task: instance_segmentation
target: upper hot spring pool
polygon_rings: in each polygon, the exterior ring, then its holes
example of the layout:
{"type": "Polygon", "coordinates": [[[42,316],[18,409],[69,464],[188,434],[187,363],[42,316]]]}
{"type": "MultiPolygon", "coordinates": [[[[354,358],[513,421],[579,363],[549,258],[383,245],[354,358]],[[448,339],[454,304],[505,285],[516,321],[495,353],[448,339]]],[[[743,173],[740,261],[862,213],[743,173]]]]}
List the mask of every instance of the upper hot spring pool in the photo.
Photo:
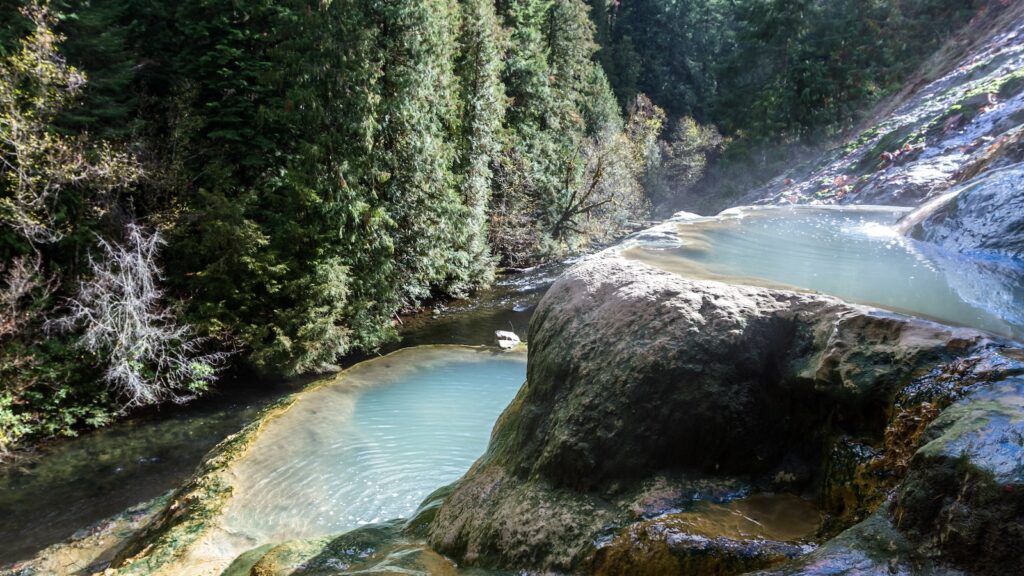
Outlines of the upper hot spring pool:
{"type": "Polygon", "coordinates": [[[624,244],[623,255],[666,270],[692,277],[819,292],[855,302],[951,324],[971,327],[1018,339],[1024,335],[1024,262],[988,255],[965,255],[947,252],[935,246],[908,238],[898,232],[896,224],[908,209],[888,207],[830,207],[796,206],[732,209],[715,216],[670,222],[635,236],[624,244]]]}
{"type": "Polygon", "coordinates": [[[429,493],[460,478],[486,449],[492,426],[526,379],[526,355],[452,346],[408,348],[355,366],[331,381],[304,393],[290,409],[268,421],[250,449],[229,469],[234,492],[218,523],[218,535],[204,547],[207,553],[226,558],[253,547],[272,542],[340,533],[370,523],[410,516],[429,493]]]}

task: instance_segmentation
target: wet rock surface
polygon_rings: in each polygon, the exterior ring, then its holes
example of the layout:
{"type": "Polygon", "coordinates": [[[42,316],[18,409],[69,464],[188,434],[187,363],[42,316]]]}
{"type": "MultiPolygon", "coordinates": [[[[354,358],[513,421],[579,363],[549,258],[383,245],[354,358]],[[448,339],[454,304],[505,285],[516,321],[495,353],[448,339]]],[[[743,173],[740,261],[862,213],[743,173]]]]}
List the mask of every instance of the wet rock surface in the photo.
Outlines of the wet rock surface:
{"type": "Polygon", "coordinates": [[[921,220],[909,232],[915,238],[937,244],[951,251],[1017,258],[1024,258],[1024,163],[1018,163],[986,174],[953,192],[938,205],[925,207],[927,214],[910,216],[921,220]]]}
{"type": "Polygon", "coordinates": [[[812,552],[792,562],[779,566],[752,573],[757,576],[911,576],[918,575],[941,576],[961,576],[965,573],[943,564],[920,552],[893,524],[885,510],[880,510],[869,518],[836,536],[812,552]]]}
{"type": "Polygon", "coordinates": [[[77,531],[69,540],[49,547],[40,553],[39,560],[34,562],[15,563],[5,568],[0,568],[0,575],[8,576],[34,576],[102,573],[124,548],[127,536],[147,525],[166,504],[169,495],[165,495],[132,507],[117,515],[77,531]]]}
{"type": "MultiPolygon", "coordinates": [[[[958,407],[1011,382],[1018,365],[1015,347],[977,333],[854,306],[824,296],[685,279],[606,252],[573,267],[548,291],[531,325],[528,382],[497,423],[488,452],[454,488],[430,525],[429,544],[462,565],[627,574],[666,573],[735,574],[776,566],[785,573],[876,573],[884,567],[915,574],[918,566],[996,573],[966,556],[958,557],[932,544],[943,528],[922,511],[911,525],[902,524],[914,502],[903,494],[945,495],[955,501],[959,492],[920,471],[934,469],[923,446],[932,446],[958,407]],[[709,491],[694,490],[693,478],[714,479],[738,491],[712,490],[725,503],[773,490],[810,497],[828,516],[823,526],[804,538],[710,534],[691,519],[695,504],[708,500],[709,491]],[[896,530],[906,554],[870,542],[896,530]],[[890,520],[884,504],[893,489],[901,495],[890,520]]],[[[961,437],[962,444],[1013,462],[1002,431],[988,452],[977,442],[961,437]]],[[[1014,501],[992,503],[1001,522],[1020,528],[1014,501]]],[[[1009,550],[1015,541],[1011,535],[999,544],[1009,550]]]]}
{"type": "Polygon", "coordinates": [[[922,447],[914,456],[906,479],[898,491],[893,517],[902,530],[930,554],[951,559],[954,564],[971,568],[973,572],[989,574],[1024,574],[1024,467],[1024,377],[1017,377],[975,391],[943,412],[925,431],[922,447]]]}
{"type": "Polygon", "coordinates": [[[819,528],[821,521],[820,512],[809,502],[792,495],[767,495],[761,494],[720,504],[699,500],[690,511],[666,514],[627,526],[608,545],[600,547],[584,564],[586,571],[598,574],[732,574],[782,563],[805,554],[815,547],[806,543],[819,528]]]}
{"type": "Polygon", "coordinates": [[[225,571],[225,576],[340,576],[350,574],[385,575],[415,574],[445,576],[457,574],[456,567],[452,562],[426,547],[403,539],[401,535],[401,522],[393,522],[354,530],[338,537],[286,542],[275,546],[263,547],[241,557],[225,571]]]}

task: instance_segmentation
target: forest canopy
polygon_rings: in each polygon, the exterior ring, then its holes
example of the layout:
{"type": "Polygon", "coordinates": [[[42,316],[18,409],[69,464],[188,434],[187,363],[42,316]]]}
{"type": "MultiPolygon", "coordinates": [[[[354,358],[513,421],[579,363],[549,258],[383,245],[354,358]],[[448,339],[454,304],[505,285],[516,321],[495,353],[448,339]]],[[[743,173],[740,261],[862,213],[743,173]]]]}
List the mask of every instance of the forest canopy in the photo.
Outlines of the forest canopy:
{"type": "Polygon", "coordinates": [[[491,283],[499,268],[531,265],[625,234],[701,180],[711,165],[751,142],[786,142],[837,133],[852,124],[865,107],[885,95],[977,7],[970,0],[591,0],[346,0],[6,0],[0,14],[0,457],[21,438],[68,434],[102,424],[131,408],[169,401],[184,402],[206,391],[223,372],[245,369],[268,378],[325,370],[353,351],[373,351],[394,337],[397,315],[439,298],[463,296],[491,283]]]}

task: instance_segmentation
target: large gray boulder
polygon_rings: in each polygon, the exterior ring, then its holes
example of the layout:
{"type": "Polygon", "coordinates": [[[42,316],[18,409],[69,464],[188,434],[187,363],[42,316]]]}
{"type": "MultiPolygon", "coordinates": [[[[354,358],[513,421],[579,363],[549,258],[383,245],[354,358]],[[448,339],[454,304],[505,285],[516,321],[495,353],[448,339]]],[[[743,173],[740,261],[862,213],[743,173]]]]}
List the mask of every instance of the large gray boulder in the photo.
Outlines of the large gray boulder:
{"type": "Polygon", "coordinates": [[[917,540],[929,553],[946,557],[958,565],[970,567],[975,573],[998,574],[1024,574],[1024,423],[1024,377],[1018,377],[981,387],[943,412],[927,429],[923,438],[923,445],[913,458],[908,475],[898,492],[894,514],[903,530],[917,540]]]}
{"type": "MultiPolygon", "coordinates": [[[[679,511],[713,493],[722,502],[751,491],[786,490],[812,497],[830,517],[816,538],[823,539],[881,510],[888,493],[924,461],[915,456],[928,423],[967,391],[1007,378],[1016,368],[1004,345],[972,330],[952,328],[860,307],[818,295],[691,280],[624,259],[611,250],[580,263],[561,276],[542,301],[531,324],[528,381],[496,425],[488,451],[446,498],[429,527],[429,544],[464,565],[642,574],[670,573],[731,574],[785,563],[804,542],[739,541],[710,534],[681,534],[679,511]],[[728,486],[743,485],[732,497],[728,486]]],[[[907,536],[908,548],[916,550],[932,537],[932,525],[925,519],[920,529],[907,536]]],[[[884,548],[876,567],[885,568],[884,548]]],[[[998,516],[1019,523],[1012,513],[998,516]]]]}

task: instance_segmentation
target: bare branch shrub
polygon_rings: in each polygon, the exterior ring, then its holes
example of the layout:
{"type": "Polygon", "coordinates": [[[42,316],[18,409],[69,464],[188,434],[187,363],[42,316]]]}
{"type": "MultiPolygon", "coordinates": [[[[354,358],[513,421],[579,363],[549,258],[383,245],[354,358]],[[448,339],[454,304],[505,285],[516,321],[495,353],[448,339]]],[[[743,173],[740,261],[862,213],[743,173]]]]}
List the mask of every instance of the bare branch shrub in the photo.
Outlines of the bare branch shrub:
{"type": "Polygon", "coordinates": [[[162,277],[156,262],[158,250],[164,243],[158,232],[146,233],[138,225],[130,224],[126,230],[127,241],[119,245],[100,239],[102,254],[99,259],[90,257],[91,278],[81,282],[76,296],[68,301],[68,314],[53,325],[67,329],[84,329],[79,344],[106,363],[105,379],[108,385],[124,399],[126,408],[152,404],[164,401],[185,402],[204,390],[213,381],[227,354],[222,352],[204,353],[204,340],[196,336],[190,326],[178,324],[172,310],[164,304],[164,293],[159,286],[162,277]]]}
{"type": "Polygon", "coordinates": [[[644,191],[642,177],[645,166],[644,159],[634,154],[634,146],[627,133],[609,130],[585,141],[581,151],[584,165],[581,191],[572,221],[576,230],[593,240],[606,241],[619,235],[646,218],[649,207],[644,191]]]}
{"type": "Polygon", "coordinates": [[[488,243],[499,257],[502,266],[518,267],[531,264],[538,250],[538,241],[543,232],[539,228],[535,219],[537,208],[535,184],[532,180],[524,158],[514,149],[506,150],[492,165],[494,189],[489,204],[488,243]]]}
{"type": "Polygon", "coordinates": [[[577,149],[575,156],[566,163],[563,190],[556,203],[557,212],[551,229],[553,237],[561,239],[574,235],[593,240],[603,241],[613,238],[644,220],[650,208],[644,189],[650,167],[657,161],[656,140],[664,117],[663,113],[645,99],[652,111],[648,113],[633,112],[623,130],[608,127],[600,133],[584,140],[577,149]]]}

